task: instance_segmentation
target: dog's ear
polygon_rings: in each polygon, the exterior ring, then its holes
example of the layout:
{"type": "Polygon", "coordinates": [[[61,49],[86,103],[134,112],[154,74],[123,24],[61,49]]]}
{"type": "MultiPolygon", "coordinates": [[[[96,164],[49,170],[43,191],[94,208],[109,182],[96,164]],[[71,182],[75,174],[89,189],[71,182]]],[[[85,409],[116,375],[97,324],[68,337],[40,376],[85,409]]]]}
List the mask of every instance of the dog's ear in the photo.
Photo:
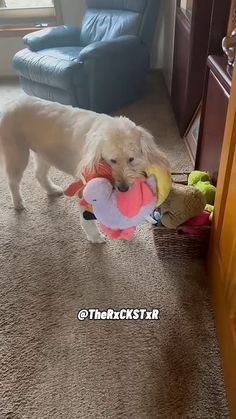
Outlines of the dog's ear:
{"type": "Polygon", "coordinates": [[[90,171],[94,171],[96,166],[102,158],[101,145],[101,137],[98,133],[93,131],[94,132],[88,132],[82,152],[82,157],[77,170],[77,177],[81,173],[86,169],[90,171]]]}
{"type": "Polygon", "coordinates": [[[150,165],[152,164],[163,167],[164,168],[168,170],[170,169],[170,165],[165,154],[159,150],[158,146],[155,142],[154,138],[151,133],[147,130],[140,126],[138,128],[140,132],[140,141],[141,149],[142,153],[147,161],[150,165]]]}

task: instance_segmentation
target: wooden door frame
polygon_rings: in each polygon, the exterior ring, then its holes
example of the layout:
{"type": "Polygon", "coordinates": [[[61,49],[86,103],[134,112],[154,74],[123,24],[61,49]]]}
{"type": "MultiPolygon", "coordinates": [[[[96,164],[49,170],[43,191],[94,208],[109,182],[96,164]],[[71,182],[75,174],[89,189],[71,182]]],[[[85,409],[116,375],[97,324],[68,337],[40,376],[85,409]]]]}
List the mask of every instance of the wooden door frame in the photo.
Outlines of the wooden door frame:
{"type": "Polygon", "coordinates": [[[214,218],[213,220],[211,240],[208,261],[209,284],[212,295],[215,317],[216,326],[220,349],[226,389],[230,412],[232,419],[236,419],[236,355],[235,344],[229,318],[229,311],[224,293],[222,291],[224,288],[222,281],[223,275],[221,262],[222,258],[218,244],[222,226],[227,199],[229,185],[233,161],[236,150],[236,67],[235,67],[233,76],[230,100],[228,110],[219,172],[216,197],[214,218]]]}

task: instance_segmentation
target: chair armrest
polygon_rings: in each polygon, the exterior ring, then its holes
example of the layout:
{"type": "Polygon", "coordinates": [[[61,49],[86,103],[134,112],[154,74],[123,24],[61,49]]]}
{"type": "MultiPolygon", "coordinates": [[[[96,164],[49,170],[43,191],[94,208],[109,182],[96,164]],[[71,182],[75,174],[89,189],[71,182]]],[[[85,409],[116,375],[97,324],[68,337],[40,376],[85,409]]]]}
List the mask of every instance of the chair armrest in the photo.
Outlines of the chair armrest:
{"type": "Polygon", "coordinates": [[[124,35],[126,36],[121,36],[111,40],[105,41],[95,42],[87,46],[81,50],[80,55],[80,61],[84,61],[92,59],[96,59],[96,58],[109,55],[110,56],[114,55],[131,53],[135,49],[139,48],[144,50],[144,46],[141,43],[139,38],[135,36],[131,35],[124,35]]]}
{"type": "Polygon", "coordinates": [[[54,27],[52,28],[48,28],[31,33],[23,37],[23,42],[30,50],[35,51],[41,50],[47,48],[59,47],[68,46],[74,46],[79,45],[80,37],[80,33],[81,29],[77,26],[73,25],[66,26],[65,24],[61,26],[54,27]]]}

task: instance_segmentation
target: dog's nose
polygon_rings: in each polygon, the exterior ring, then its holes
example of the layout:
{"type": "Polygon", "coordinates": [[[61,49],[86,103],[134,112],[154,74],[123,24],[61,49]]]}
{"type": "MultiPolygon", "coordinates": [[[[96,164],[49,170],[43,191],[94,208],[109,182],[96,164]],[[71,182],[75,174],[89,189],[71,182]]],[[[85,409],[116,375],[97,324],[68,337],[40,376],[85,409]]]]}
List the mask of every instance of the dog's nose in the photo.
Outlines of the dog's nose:
{"type": "Polygon", "coordinates": [[[125,184],[121,184],[118,186],[118,190],[121,192],[127,192],[129,190],[129,186],[125,184]]]}

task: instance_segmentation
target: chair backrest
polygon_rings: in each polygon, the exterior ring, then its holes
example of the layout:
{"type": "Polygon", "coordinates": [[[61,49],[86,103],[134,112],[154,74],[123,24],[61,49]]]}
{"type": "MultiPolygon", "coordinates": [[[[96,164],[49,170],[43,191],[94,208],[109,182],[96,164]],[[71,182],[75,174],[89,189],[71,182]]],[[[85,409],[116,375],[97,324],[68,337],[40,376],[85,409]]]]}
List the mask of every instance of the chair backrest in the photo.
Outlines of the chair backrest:
{"type": "Polygon", "coordinates": [[[139,37],[141,42],[147,46],[150,50],[154,33],[159,10],[160,0],[86,0],[87,7],[82,24],[80,41],[82,46],[85,46],[93,42],[113,39],[119,36],[126,35],[135,35],[139,37]]]}

